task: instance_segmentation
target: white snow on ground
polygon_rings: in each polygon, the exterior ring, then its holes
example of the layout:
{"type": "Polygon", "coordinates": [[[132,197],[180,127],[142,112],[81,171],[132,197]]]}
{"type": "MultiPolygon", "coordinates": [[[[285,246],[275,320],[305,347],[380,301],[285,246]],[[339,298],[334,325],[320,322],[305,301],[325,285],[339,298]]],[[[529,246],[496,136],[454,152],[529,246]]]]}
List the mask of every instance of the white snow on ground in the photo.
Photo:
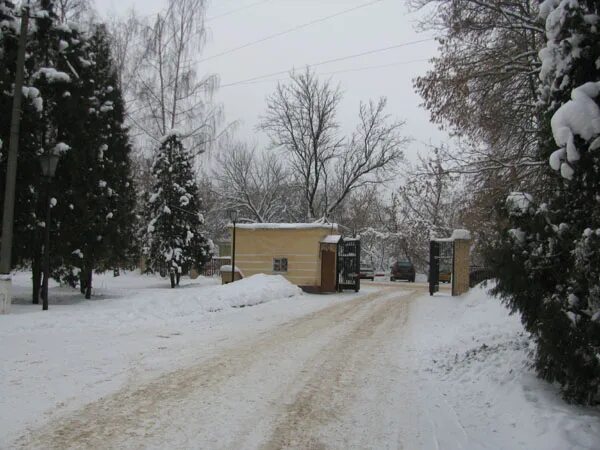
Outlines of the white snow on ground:
{"type": "MultiPolygon", "coordinates": [[[[13,278],[14,301],[9,315],[0,316],[0,418],[0,448],[8,448],[15,438],[58,415],[66,414],[132,383],[142,382],[191,363],[211,353],[219,341],[244,341],[246,334],[260,332],[288,320],[354,297],[354,293],[332,296],[305,295],[281,276],[258,275],[222,287],[216,278],[181,279],[181,287],[171,290],[167,279],[130,273],[117,277],[107,274],[94,276],[94,296],[85,302],[78,290],[51,284],[49,311],[41,311],[41,305],[30,304],[30,273],[17,273],[13,278]],[[257,305],[251,309],[239,307],[257,305]]],[[[366,288],[362,295],[374,290],[366,288]]]]}
{"type": "Polygon", "coordinates": [[[487,295],[484,287],[477,287],[463,297],[455,298],[442,294],[431,297],[423,297],[416,305],[414,323],[421,324],[412,328],[415,350],[418,357],[418,376],[421,380],[421,403],[428,406],[425,415],[432,428],[429,441],[422,441],[425,448],[433,448],[439,443],[439,448],[494,449],[598,449],[600,441],[600,410],[564,404],[556,387],[538,379],[529,365],[528,353],[533,349],[517,315],[510,316],[507,310],[498,300],[487,295]]]}
{"type": "Polygon", "coordinates": [[[217,279],[182,280],[180,288],[170,290],[168,280],[132,274],[96,277],[94,299],[84,302],[76,290],[52,286],[50,311],[41,312],[41,306],[28,304],[28,274],[18,274],[15,279],[17,300],[11,315],[0,316],[0,417],[0,448],[11,448],[17,438],[48,423],[60,423],[74,414],[83,433],[97,420],[110,422],[102,406],[121,407],[109,399],[118,391],[125,392],[133,412],[144,414],[135,386],[149,386],[165,392],[166,415],[152,419],[156,426],[170,426],[163,433],[121,436],[126,442],[152,449],[180,443],[180,448],[218,447],[225,442],[245,442],[247,448],[258,448],[275,431],[294,437],[296,423],[331,448],[482,449],[592,449],[600,442],[600,412],[563,403],[556,387],[537,379],[528,366],[529,343],[519,320],[480,287],[457,299],[442,292],[430,298],[419,283],[365,283],[361,292],[321,296],[304,294],[281,277],[262,275],[220,287],[217,279]],[[96,401],[86,415],[80,408],[96,401]],[[188,386],[181,398],[171,396],[188,386]],[[187,380],[196,380],[198,387],[190,386],[187,380]]]}

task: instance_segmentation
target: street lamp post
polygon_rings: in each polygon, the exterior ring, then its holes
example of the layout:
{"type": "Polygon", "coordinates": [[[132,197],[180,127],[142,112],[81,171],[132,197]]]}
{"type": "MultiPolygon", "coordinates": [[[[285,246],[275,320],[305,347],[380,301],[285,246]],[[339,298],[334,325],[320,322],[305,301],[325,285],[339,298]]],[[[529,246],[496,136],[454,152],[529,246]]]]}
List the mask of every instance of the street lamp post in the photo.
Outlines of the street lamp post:
{"type": "Polygon", "coordinates": [[[2,218],[2,233],[0,249],[0,315],[9,313],[11,302],[11,276],[10,278],[12,250],[16,182],[21,111],[22,95],[22,88],[24,81],[24,67],[29,14],[29,0],[21,11],[21,23],[17,56],[10,130],[10,137],[7,162],[3,211],[2,218]]]}
{"type": "Polygon", "coordinates": [[[238,214],[236,210],[229,210],[229,218],[232,222],[233,226],[232,234],[232,238],[231,267],[231,282],[233,283],[235,280],[235,249],[236,227],[236,222],[238,218],[238,214]]]}
{"type": "Polygon", "coordinates": [[[42,288],[43,310],[48,310],[48,282],[50,273],[49,268],[50,227],[51,215],[51,202],[50,189],[51,181],[55,174],[59,158],[59,155],[53,152],[49,152],[40,156],[40,163],[42,171],[42,174],[46,182],[46,208],[45,236],[43,269],[44,275],[42,288]]]}

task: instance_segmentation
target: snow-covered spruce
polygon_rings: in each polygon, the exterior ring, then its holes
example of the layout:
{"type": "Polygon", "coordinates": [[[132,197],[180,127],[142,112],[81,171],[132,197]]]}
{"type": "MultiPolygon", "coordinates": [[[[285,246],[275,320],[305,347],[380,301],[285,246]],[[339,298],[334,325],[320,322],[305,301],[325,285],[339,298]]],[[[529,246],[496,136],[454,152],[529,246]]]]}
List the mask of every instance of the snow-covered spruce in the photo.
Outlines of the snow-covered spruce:
{"type": "MultiPolygon", "coordinates": [[[[46,1],[31,2],[30,17],[30,32],[27,41],[20,134],[16,188],[15,232],[13,258],[17,265],[30,265],[33,270],[32,285],[32,295],[34,303],[38,301],[42,246],[42,231],[49,228],[53,236],[51,253],[53,260],[50,266],[57,270],[51,275],[58,277],[65,261],[72,257],[72,253],[77,247],[63,248],[64,239],[58,237],[62,225],[66,223],[62,214],[62,208],[72,202],[64,201],[66,194],[70,195],[72,186],[64,181],[69,169],[77,170],[67,161],[79,155],[71,149],[81,150],[82,146],[74,145],[73,136],[81,126],[79,119],[78,102],[67,95],[70,91],[75,91],[81,82],[77,56],[87,54],[87,40],[74,26],[57,26],[58,18],[54,10],[54,2],[46,1]],[[56,206],[52,209],[51,223],[45,223],[45,200],[46,187],[40,174],[39,154],[53,152],[61,156],[56,175],[51,186],[51,196],[56,198],[56,206]],[[67,47],[60,42],[69,43],[67,47]]],[[[0,141],[9,142],[10,112],[12,106],[16,61],[16,45],[20,28],[20,6],[15,2],[0,1],[0,112],[0,141]]],[[[0,173],[4,173],[6,165],[5,154],[0,159],[0,173]]],[[[4,184],[0,183],[0,198],[3,199],[4,184]]],[[[72,193],[85,199],[86,192],[72,193]]]]}
{"type": "Polygon", "coordinates": [[[173,131],[162,138],[153,163],[152,173],[155,178],[154,188],[148,199],[147,206],[147,218],[146,243],[148,250],[148,264],[154,271],[169,271],[172,287],[178,284],[180,275],[194,267],[200,269],[211,256],[211,243],[205,236],[203,230],[204,221],[200,208],[200,199],[191,164],[192,156],[184,146],[179,132],[173,131]]]}
{"type": "Polygon", "coordinates": [[[55,182],[61,196],[57,216],[60,220],[60,226],[55,233],[58,237],[55,252],[63,257],[61,277],[72,283],[79,282],[81,290],[88,298],[92,293],[92,273],[122,266],[132,260],[132,245],[134,241],[134,218],[133,214],[135,198],[130,161],[131,147],[127,131],[124,125],[124,104],[120,89],[114,88],[118,83],[116,67],[112,55],[108,34],[104,26],[96,25],[91,28],[89,35],[68,39],[69,45],[61,51],[68,56],[71,66],[78,76],[69,88],[70,96],[60,97],[65,113],[63,125],[70,149],[62,158],[61,165],[64,169],[55,182]]]}
{"type": "Polygon", "coordinates": [[[600,403],[600,85],[600,16],[600,3],[589,0],[546,0],[541,7],[541,17],[545,19],[547,44],[539,53],[542,60],[540,98],[543,135],[541,141],[539,158],[549,162],[543,185],[536,196],[512,193],[507,202],[509,221],[503,240],[491,254],[499,280],[494,292],[504,299],[512,310],[520,312],[525,326],[537,342],[535,366],[540,377],[561,384],[566,400],[594,404],[600,403]]]}

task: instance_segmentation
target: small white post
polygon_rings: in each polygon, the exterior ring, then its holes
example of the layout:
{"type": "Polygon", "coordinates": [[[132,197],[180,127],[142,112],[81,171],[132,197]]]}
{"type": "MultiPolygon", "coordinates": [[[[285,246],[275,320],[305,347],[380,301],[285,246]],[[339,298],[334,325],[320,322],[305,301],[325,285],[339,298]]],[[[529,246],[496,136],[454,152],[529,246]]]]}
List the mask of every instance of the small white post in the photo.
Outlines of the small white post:
{"type": "Polygon", "coordinates": [[[11,305],[11,286],[12,282],[10,274],[8,275],[0,275],[0,314],[9,314],[11,305]]]}

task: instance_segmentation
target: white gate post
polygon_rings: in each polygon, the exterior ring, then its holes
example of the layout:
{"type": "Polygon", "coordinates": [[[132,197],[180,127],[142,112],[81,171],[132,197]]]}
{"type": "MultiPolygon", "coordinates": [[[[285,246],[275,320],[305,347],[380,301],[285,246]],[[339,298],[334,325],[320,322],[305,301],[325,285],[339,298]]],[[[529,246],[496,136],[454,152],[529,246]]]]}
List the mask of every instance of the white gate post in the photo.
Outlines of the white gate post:
{"type": "Polygon", "coordinates": [[[0,275],[0,314],[6,314],[10,313],[11,299],[11,285],[12,283],[10,274],[6,275],[0,275]]]}

